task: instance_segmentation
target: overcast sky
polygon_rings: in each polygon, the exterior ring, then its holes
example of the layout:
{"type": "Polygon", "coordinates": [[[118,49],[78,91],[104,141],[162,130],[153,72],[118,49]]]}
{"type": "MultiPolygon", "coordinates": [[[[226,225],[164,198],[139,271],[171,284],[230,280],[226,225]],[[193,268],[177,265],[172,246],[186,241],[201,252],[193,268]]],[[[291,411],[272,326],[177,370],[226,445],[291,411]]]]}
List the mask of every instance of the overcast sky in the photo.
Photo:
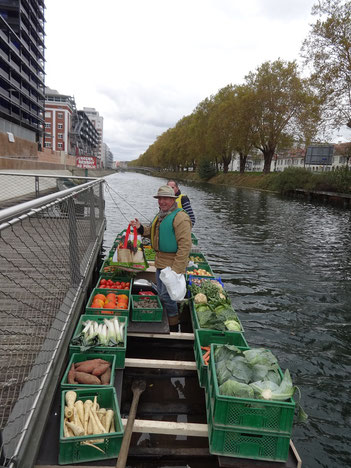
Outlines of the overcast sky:
{"type": "Polygon", "coordinates": [[[114,159],[119,161],[136,159],[161,134],[184,116],[190,114],[199,102],[230,83],[241,84],[245,76],[266,61],[273,61],[279,58],[287,60],[299,60],[299,52],[303,39],[308,35],[313,18],[310,13],[314,0],[101,0],[46,0],[46,85],[64,94],[74,96],[77,108],[94,107],[104,118],[104,141],[114,154],[114,159]]]}

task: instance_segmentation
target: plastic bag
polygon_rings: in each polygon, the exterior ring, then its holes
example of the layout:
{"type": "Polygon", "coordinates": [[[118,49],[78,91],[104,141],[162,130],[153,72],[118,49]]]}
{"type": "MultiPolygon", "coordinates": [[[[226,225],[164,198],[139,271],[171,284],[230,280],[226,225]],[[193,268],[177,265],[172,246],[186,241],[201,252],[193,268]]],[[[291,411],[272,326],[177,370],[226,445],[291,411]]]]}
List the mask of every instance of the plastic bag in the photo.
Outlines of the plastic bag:
{"type": "Polygon", "coordinates": [[[184,299],[186,292],[186,285],[185,278],[183,274],[178,274],[171,269],[171,267],[167,267],[162,269],[160,273],[160,277],[161,281],[165,284],[168,293],[171,299],[175,301],[180,301],[184,299]]]}

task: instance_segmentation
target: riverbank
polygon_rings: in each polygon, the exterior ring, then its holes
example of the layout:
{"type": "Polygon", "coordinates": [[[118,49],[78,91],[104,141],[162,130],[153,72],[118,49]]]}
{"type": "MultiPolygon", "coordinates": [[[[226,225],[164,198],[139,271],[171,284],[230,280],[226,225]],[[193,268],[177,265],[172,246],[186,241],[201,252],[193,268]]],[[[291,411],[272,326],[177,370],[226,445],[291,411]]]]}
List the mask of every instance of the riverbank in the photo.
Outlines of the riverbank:
{"type": "MultiPolygon", "coordinates": [[[[333,193],[339,196],[347,195],[351,195],[351,171],[340,170],[332,172],[314,173],[305,169],[294,169],[290,168],[282,172],[276,172],[267,174],[259,173],[246,173],[242,174],[237,172],[219,173],[213,177],[206,181],[211,184],[231,186],[269,191],[287,195],[295,191],[310,193],[324,192],[333,193]]],[[[199,176],[197,172],[178,172],[165,171],[157,173],[153,173],[153,175],[166,178],[174,178],[180,181],[204,182],[199,176]]]]}
{"type": "MultiPolygon", "coordinates": [[[[303,198],[310,201],[313,200],[319,202],[331,204],[347,208],[351,207],[351,175],[350,171],[338,171],[327,173],[320,173],[316,174],[306,170],[298,169],[288,169],[285,171],[266,174],[260,173],[247,173],[241,174],[237,172],[220,173],[206,181],[209,184],[229,186],[253,189],[272,192],[291,197],[303,198]]],[[[154,176],[159,177],[197,183],[204,182],[199,176],[197,172],[164,172],[153,173],[154,176]]]]}
{"type": "MultiPolygon", "coordinates": [[[[206,181],[208,183],[218,185],[229,185],[247,188],[251,188],[265,190],[275,191],[273,184],[273,180],[277,177],[277,173],[266,174],[258,173],[248,173],[242,174],[235,172],[230,172],[226,174],[220,173],[206,181]]],[[[173,178],[179,181],[205,182],[199,176],[197,172],[184,172],[162,171],[164,172],[152,173],[153,176],[173,179],[173,178]]]]}

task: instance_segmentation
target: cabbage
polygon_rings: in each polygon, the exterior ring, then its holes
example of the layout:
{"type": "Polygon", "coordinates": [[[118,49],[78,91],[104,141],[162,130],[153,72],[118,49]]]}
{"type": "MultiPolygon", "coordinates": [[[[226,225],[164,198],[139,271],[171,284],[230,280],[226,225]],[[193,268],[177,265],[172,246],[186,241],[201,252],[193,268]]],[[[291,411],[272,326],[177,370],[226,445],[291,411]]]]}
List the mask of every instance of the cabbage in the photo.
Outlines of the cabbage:
{"type": "Polygon", "coordinates": [[[254,391],[256,397],[267,400],[275,400],[282,401],[286,400],[291,399],[297,387],[293,386],[289,370],[287,368],[282,379],[280,386],[269,380],[263,380],[252,383],[250,385],[254,391]]]}
{"type": "Polygon", "coordinates": [[[241,330],[241,326],[240,325],[236,320],[232,319],[224,322],[224,324],[228,330],[235,331],[239,331],[241,330]]]}
{"type": "Polygon", "coordinates": [[[244,383],[237,382],[234,380],[228,380],[222,384],[219,388],[219,393],[223,395],[238,397],[243,398],[254,398],[254,392],[252,388],[248,385],[244,383]]]}

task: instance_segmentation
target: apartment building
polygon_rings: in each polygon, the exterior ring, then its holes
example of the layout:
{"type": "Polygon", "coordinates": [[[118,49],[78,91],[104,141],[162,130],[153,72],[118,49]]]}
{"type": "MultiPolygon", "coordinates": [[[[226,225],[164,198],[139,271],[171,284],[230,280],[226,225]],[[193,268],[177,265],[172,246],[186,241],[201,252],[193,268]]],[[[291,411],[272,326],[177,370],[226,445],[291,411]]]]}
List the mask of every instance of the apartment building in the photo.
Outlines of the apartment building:
{"type": "MultiPolygon", "coordinates": [[[[83,110],[79,110],[73,114],[72,119],[72,125],[70,137],[70,148],[71,154],[86,156],[93,156],[98,158],[98,149],[99,135],[95,127],[87,115],[83,110]]],[[[101,167],[99,163],[97,163],[97,167],[101,167]]]]}
{"type": "Polygon", "coordinates": [[[0,134],[8,134],[10,141],[16,142],[16,138],[33,143],[40,148],[42,144],[44,117],[44,0],[0,0],[0,134]]]}
{"type": "Polygon", "coordinates": [[[83,107],[83,110],[90,120],[94,126],[98,134],[98,142],[96,155],[100,164],[97,165],[103,166],[103,117],[99,115],[99,112],[94,108],[87,107],[83,107]]]}
{"type": "Polygon", "coordinates": [[[61,94],[56,90],[45,87],[45,121],[44,144],[44,148],[49,148],[55,151],[60,151],[66,154],[75,154],[75,152],[71,153],[70,136],[72,124],[72,117],[76,110],[76,106],[74,98],[70,96],[61,94]]]}

